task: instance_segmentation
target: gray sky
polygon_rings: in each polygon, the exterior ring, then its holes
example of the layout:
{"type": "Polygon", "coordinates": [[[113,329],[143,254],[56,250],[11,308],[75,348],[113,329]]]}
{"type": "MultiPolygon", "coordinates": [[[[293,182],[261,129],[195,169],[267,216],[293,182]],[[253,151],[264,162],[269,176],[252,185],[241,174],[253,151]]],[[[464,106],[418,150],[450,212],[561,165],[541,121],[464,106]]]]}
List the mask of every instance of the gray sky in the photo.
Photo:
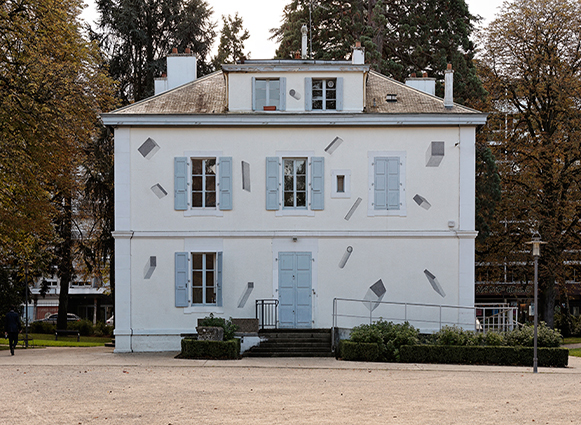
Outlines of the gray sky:
{"type": "MultiPolygon", "coordinates": [[[[237,11],[243,19],[244,27],[250,31],[250,37],[245,44],[246,50],[250,52],[250,57],[256,59],[268,59],[274,57],[277,44],[270,40],[269,29],[278,26],[282,17],[282,10],[289,0],[207,0],[214,11],[214,20],[218,22],[221,28],[221,15],[234,15],[237,11]]],[[[498,7],[502,5],[503,0],[467,0],[468,5],[471,12],[484,18],[484,24],[491,21],[498,11],[498,7]]],[[[82,18],[92,23],[98,18],[94,6],[94,0],[84,0],[88,6],[82,14],[82,18]]],[[[218,41],[216,41],[213,51],[217,50],[218,41]]]]}

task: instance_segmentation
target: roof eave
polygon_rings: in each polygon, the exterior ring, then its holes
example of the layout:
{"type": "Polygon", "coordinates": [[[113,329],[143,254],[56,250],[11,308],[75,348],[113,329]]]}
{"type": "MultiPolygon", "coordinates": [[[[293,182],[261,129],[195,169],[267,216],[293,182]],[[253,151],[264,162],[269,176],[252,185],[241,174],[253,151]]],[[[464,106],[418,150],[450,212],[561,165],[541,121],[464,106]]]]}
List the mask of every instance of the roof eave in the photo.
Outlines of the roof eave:
{"type": "Polygon", "coordinates": [[[371,114],[367,113],[355,114],[314,114],[308,113],[278,114],[122,114],[116,113],[114,114],[102,114],[101,118],[104,124],[110,126],[235,126],[296,126],[300,127],[309,126],[476,126],[485,124],[488,114],[484,113],[449,114],[443,113],[390,114],[371,114]]]}

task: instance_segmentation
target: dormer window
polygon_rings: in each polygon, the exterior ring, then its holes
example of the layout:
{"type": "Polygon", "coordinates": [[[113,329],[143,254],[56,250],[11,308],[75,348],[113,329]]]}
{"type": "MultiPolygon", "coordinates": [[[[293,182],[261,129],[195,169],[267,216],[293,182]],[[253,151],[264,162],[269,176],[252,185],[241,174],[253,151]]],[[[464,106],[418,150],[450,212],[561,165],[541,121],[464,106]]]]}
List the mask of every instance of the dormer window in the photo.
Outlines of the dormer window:
{"type": "Polygon", "coordinates": [[[258,78],[252,78],[253,86],[252,90],[253,100],[253,110],[258,111],[268,111],[285,110],[285,99],[284,94],[285,92],[286,78],[270,78],[266,79],[258,78]]]}
{"type": "Polygon", "coordinates": [[[336,110],[337,98],[337,79],[312,79],[312,110],[336,110]]]}
{"type": "Polygon", "coordinates": [[[343,77],[331,78],[317,78],[305,77],[305,110],[310,111],[343,111],[343,77]]]}

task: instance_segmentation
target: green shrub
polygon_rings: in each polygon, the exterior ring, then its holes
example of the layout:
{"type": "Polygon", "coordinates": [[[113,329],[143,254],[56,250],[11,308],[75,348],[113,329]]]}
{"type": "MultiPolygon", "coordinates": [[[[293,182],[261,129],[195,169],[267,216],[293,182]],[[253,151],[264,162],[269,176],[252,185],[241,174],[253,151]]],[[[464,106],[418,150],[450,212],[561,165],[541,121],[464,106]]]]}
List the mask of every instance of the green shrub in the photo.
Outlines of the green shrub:
{"type": "Polygon", "coordinates": [[[381,355],[380,347],[378,343],[355,342],[347,340],[345,341],[341,341],[340,348],[340,356],[343,360],[350,361],[366,361],[371,362],[380,361],[381,355]]]}
{"type": "Polygon", "coordinates": [[[70,330],[78,330],[82,336],[88,336],[93,335],[94,331],[92,322],[86,319],[81,319],[83,320],[76,321],[72,321],[67,323],[67,329],[70,330]]]}
{"type": "Polygon", "coordinates": [[[29,323],[29,332],[31,333],[50,334],[54,334],[55,330],[56,330],[56,326],[47,322],[43,322],[38,321],[29,323]]]}
{"type": "Polygon", "coordinates": [[[108,325],[104,322],[97,322],[97,323],[94,327],[94,335],[97,336],[109,336],[113,335],[113,327],[108,325]]]}
{"type": "Polygon", "coordinates": [[[419,331],[408,323],[397,324],[380,320],[372,325],[361,325],[353,328],[350,337],[350,341],[362,343],[374,343],[378,345],[380,354],[379,361],[397,361],[399,358],[399,347],[403,345],[414,345],[419,343],[419,331]]]}
{"type": "Polygon", "coordinates": [[[479,335],[482,335],[484,341],[484,345],[489,346],[501,346],[505,345],[505,338],[503,334],[495,332],[488,332],[485,334],[479,333],[479,335]]]}
{"type": "MultiPolygon", "coordinates": [[[[530,325],[525,325],[521,327],[505,333],[505,345],[510,346],[532,347],[534,344],[534,326],[530,325]]],[[[538,327],[537,340],[538,347],[559,347],[562,342],[562,336],[558,330],[554,330],[548,327],[545,322],[541,322],[538,327]]]]}
{"type": "Polygon", "coordinates": [[[198,322],[198,326],[211,327],[222,327],[224,330],[224,341],[227,341],[233,339],[235,333],[239,326],[232,324],[231,318],[227,320],[223,318],[214,317],[212,313],[209,316],[202,319],[198,322]]]}
{"type": "Polygon", "coordinates": [[[240,339],[232,339],[225,341],[216,341],[200,340],[188,338],[184,338],[181,342],[181,351],[180,358],[197,359],[238,359],[240,351],[240,339]]]}
{"type": "MultiPolygon", "coordinates": [[[[478,364],[501,365],[532,366],[533,360],[533,349],[529,347],[500,347],[478,346],[454,346],[432,345],[418,345],[416,346],[401,346],[400,351],[400,361],[408,363],[432,363],[455,364],[478,364]]],[[[566,367],[568,363],[568,350],[559,348],[538,348],[538,365],[542,367],[566,367]]]]}
{"type": "Polygon", "coordinates": [[[435,335],[436,344],[440,345],[461,346],[467,345],[468,340],[469,338],[466,331],[459,327],[455,325],[453,326],[445,326],[440,329],[440,331],[436,332],[435,335]]]}

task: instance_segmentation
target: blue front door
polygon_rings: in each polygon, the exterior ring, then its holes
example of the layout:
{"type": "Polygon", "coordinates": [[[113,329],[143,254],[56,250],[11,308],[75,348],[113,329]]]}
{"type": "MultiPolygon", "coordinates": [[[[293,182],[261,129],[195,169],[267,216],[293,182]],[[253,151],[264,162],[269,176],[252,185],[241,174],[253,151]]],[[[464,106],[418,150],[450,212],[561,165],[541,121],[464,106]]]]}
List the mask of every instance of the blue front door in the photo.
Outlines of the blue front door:
{"type": "Polygon", "coordinates": [[[311,328],[312,324],[312,254],[309,252],[281,252],[278,259],[279,267],[279,324],[281,328],[311,328]]]}

